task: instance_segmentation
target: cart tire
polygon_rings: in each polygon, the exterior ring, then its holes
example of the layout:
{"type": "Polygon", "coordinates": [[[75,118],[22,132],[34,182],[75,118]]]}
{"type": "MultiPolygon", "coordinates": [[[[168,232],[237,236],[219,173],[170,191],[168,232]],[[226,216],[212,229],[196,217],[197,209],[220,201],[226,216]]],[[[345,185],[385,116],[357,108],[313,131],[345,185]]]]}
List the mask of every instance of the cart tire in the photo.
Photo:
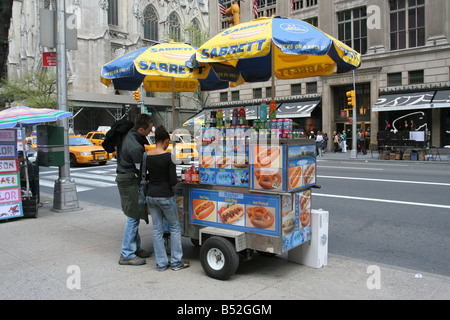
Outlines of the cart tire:
{"type": "Polygon", "coordinates": [[[210,237],[202,245],[200,251],[200,258],[202,266],[207,275],[213,278],[221,280],[225,280],[231,277],[236,271],[239,265],[239,257],[232,243],[227,239],[220,237],[210,237]]]}

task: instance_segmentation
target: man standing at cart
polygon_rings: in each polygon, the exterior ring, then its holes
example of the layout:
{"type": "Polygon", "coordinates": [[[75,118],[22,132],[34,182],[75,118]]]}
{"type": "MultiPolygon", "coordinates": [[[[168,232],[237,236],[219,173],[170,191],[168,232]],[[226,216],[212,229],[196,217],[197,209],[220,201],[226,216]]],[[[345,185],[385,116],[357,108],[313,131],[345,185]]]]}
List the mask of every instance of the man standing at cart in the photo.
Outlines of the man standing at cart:
{"type": "Polygon", "coordinates": [[[135,119],[134,127],[128,131],[121,143],[117,147],[117,174],[116,181],[121,199],[121,206],[123,211],[127,218],[123,239],[121,256],[119,260],[119,264],[124,265],[142,265],[146,263],[144,258],[151,257],[151,252],[145,250],[140,247],[140,238],[138,230],[140,219],[144,219],[148,225],[149,221],[146,204],[142,205],[138,203],[138,197],[140,185],[140,165],[145,149],[143,145],[147,143],[146,136],[152,131],[153,123],[152,117],[146,114],[138,114],[135,119]]]}

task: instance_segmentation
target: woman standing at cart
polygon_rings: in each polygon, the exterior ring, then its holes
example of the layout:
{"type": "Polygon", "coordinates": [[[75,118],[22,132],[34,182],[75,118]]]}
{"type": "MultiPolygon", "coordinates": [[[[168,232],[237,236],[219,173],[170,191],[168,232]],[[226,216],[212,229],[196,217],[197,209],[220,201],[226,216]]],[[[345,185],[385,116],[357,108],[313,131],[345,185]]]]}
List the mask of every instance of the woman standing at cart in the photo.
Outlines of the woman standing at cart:
{"type": "Polygon", "coordinates": [[[181,230],[179,221],[178,212],[172,187],[177,183],[176,167],[171,158],[171,153],[166,152],[169,142],[170,136],[164,126],[160,125],[155,129],[155,139],[156,147],[147,153],[146,166],[147,179],[148,183],[146,200],[149,207],[153,225],[153,241],[156,265],[158,271],[164,271],[170,266],[174,271],[189,267],[189,262],[183,260],[183,254],[181,240],[181,230]],[[164,232],[163,227],[163,217],[166,217],[169,225],[171,240],[171,260],[169,265],[169,263],[164,244],[163,236],[164,232]]]}

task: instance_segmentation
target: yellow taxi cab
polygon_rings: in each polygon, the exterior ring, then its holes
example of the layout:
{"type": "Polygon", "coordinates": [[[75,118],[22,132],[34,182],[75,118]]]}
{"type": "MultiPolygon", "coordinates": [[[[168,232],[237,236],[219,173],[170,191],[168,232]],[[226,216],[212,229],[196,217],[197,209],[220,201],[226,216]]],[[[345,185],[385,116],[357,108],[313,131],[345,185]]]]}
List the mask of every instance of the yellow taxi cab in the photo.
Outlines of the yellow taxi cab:
{"type": "Polygon", "coordinates": [[[37,137],[35,136],[29,136],[31,137],[26,137],[26,143],[28,146],[36,151],[37,151],[37,137]]]}
{"type": "Polygon", "coordinates": [[[104,141],[106,136],[106,132],[94,131],[96,132],[90,132],[86,135],[86,139],[93,143],[93,144],[98,146],[102,146],[103,141],[104,141]]]}
{"type": "Polygon", "coordinates": [[[100,146],[96,146],[91,142],[84,137],[76,136],[69,136],[69,144],[70,162],[70,166],[73,167],[77,166],[79,164],[94,163],[98,163],[101,165],[103,165],[113,158],[113,154],[107,152],[100,146]]]}
{"type": "MultiPolygon", "coordinates": [[[[191,136],[188,134],[183,134],[177,133],[174,137],[171,133],[170,136],[171,140],[168,147],[166,151],[172,154],[173,146],[173,142],[175,139],[175,149],[176,161],[182,163],[188,163],[192,160],[198,158],[198,154],[197,147],[195,142],[191,141],[191,136]]],[[[149,134],[147,137],[149,144],[145,146],[145,151],[150,151],[156,147],[154,134],[149,134]]]]}

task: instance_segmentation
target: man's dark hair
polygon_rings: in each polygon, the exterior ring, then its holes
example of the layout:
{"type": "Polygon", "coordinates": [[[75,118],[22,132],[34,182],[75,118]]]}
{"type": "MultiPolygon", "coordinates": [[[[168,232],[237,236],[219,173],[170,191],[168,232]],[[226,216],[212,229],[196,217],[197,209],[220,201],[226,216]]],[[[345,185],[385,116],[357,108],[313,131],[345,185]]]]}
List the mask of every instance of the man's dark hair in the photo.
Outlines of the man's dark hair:
{"type": "Polygon", "coordinates": [[[166,139],[170,139],[170,136],[166,129],[163,125],[160,125],[156,128],[155,133],[155,142],[162,142],[166,140],[166,139]]]}
{"type": "Polygon", "coordinates": [[[140,128],[147,129],[148,129],[149,125],[153,123],[153,117],[147,114],[141,113],[136,116],[135,119],[134,129],[137,130],[140,128]]]}

